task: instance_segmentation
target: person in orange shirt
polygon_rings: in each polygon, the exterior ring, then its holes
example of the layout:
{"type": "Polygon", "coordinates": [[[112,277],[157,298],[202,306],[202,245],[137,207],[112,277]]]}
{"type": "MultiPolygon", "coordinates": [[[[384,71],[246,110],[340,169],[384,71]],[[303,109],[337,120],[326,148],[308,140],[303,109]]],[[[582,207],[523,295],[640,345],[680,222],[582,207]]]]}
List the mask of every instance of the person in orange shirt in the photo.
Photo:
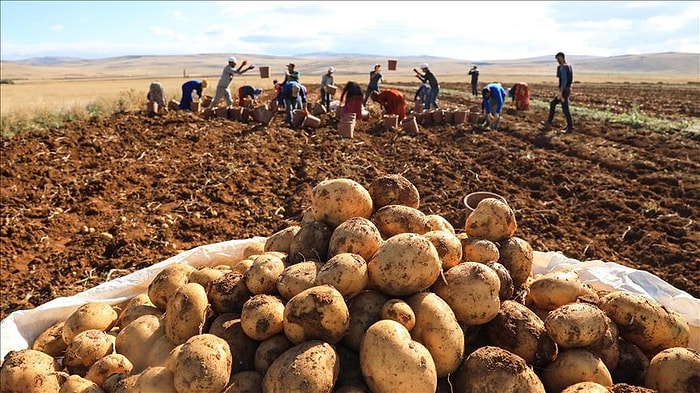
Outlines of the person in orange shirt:
{"type": "Polygon", "coordinates": [[[382,107],[386,114],[391,114],[398,115],[400,121],[404,119],[406,115],[406,102],[404,94],[395,89],[385,89],[380,92],[374,91],[371,94],[372,99],[382,107]]]}

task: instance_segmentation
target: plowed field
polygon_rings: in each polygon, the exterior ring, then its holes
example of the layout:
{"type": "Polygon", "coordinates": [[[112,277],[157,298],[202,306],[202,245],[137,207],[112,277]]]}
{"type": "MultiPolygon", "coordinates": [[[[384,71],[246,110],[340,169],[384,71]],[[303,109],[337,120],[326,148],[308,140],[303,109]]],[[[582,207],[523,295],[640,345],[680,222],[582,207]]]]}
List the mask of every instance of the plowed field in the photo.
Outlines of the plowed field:
{"type": "MultiPolygon", "coordinates": [[[[528,111],[515,111],[509,101],[498,131],[486,131],[473,124],[420,126],[420,134],[410,135],[383,127],[378,106],[370,103],[371,118],[357,126],[354,139],[341,138],[337,132],[337,119],[324,114],[318,129],[297,130],[282,126],[283,114],[278,114],[269,126],[222,119],[204,119],[190,112],[173,112],[150,118],[145,111],[67,124],[62,128],[23,134],[2,141],[0,180],[0,256],[2,285],[1,318],[16,310],[33,308],[58,296],[68,296],[160,261],[189,248],[230,239],[266,236],[297,222],[310,203],[310,191],[323,178],[349,177],[366,186],[379,175],[401,173],[419,189],[423,213],[444,215],[459,231],[465,220],[462,198],[471,191],[500,192],[515,210],[518,226],[516,234],[540,251],[559,251],[578,260],[600,259],[646,270],[700,298],[700,139],[697,132],[660,133],[645,119],[697,123],[700,119],[700,85],[633,84],[576,84],[572,98],[576,132],[567,135],[555,131],[565,125],[558,107],[553,131],[540,131],[538,123],[546,118],[547,111],[533,101],[547,101],[555,93],[552,85],[529,85],[533,104],[528,111]],[[588,113],[635,114],[641,121],[626,124],[582,114],[588,113]]],[[[445,84],[440,102],[443,107],[468,108],[479,102],[463,93],[465,85],[445,84]]],[[[401,85],[412,99],[415,85],[401,85]]],[[[319,86],[308,85],[312,95],[319,86]]]]}

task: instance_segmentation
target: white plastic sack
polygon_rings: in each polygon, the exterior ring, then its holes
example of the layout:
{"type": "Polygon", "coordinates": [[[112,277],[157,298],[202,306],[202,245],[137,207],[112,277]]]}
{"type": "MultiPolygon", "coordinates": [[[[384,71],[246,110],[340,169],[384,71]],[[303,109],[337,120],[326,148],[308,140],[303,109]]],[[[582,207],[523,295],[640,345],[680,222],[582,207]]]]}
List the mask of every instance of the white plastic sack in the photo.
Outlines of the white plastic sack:
{"type": "MultiPolygon", "coordinates": [[[[73,296],[57,298],[31,310],[21,310],[12,313],[0,323],[0,360],[4,359],[9,351],[29,348],[38,335],[55,323],[65,319],[81,305],[97,301],[115,304],[123,302],[139,294],[146,293],[149,283],[165,266],[175,263],[187,263],[197,268],[217,265],[226,260],[243,260],[243,253],[247,246],[266,241],[265,237],[255,237],[249,239],[228,241],[200,246],[184,252],[144,269],[105,283],[73,296]]],[[[655,299],[665,306],[676,311],[686,319],[691,326],[691,339],[690,348],[700,351],[700,300],[694,298],[687,293],[679,290],[657,277],[647,272],[631,269],[617,264],[598,261],[581,262],[553,252],[534,252],[533,273],[540,274],[550,271],[572,269],[578,273],[582,282],[587,283],[596,289],[604,290],[619,289],[641,294],[655,299]]]]}

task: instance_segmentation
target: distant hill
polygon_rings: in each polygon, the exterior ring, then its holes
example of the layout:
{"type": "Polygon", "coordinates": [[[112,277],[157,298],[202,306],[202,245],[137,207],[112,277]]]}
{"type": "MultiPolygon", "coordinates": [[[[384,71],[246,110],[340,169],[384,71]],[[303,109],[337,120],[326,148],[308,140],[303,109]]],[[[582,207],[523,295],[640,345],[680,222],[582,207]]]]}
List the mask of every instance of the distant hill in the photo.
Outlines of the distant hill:
{"type": "MultiPolygon", "coordinates": [[[[40,57],[16,61],[1,61],[0,68],[3,79],[33,79],[126,78],[157,78],[218,77],[230,54],[209,53],[205,54],[159,56],[126,56],[98,59],[83,59],[67,57],[40,57]]],[[[567,60],[573,65],[579,80],[586,75],[597,76],[642,75],[650,79],[680,77],[687,81],[700,82],[700,53],[679,53],[673,52],[652,54],[603,57],[580,55],[568,55],[567,60]]],[[[473,64],[488,69],[494,79],[504,74],[539,80],[551,80],[556,61],[552,55],[521,59],[503,60],[464,60],[427,56],[411,56],[391,58],[398,61],[399,67],[391,76],[412,77],[412,69],[427,61],[432,70],[444,80],[452,78],[463,78],[473,64]]],[[[273,78],[282,75],[288,62],[295,62],[302,75],[320,75],[329,66],[334,65],[338,76],[366,75],[374,63],[386,64],[389,57],[349,53],[313,52],[288,57],[256,54],[235,54],[239,61],[246,60],[252,65],[269,67],[273,78]]]]}

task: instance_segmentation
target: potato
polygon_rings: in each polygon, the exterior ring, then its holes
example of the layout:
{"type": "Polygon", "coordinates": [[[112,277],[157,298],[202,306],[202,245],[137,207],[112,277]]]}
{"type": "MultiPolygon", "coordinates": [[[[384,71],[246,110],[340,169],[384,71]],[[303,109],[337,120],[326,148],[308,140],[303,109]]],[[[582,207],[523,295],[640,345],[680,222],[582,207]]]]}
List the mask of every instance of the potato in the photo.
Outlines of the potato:
{"type": "Polygon", "coordinates": [[[146,365],[155,367],[156,366],[165,366],[166,363],[172,351],[176,346],[168,336],[164,334],[157,336],[152,343],[151,347],[148,351],[148,353],[146,361],[146,365]]]}
{"type": "Polygon", "coordinates": [[[263,374],[265,374],[272,362],[288,349],[295,345],[283,334],[279,334],[261,342],[255,351],[254,358],[254,366],[255,370],[263,374]]]}
{"type": "Polygon", "coordinates": [[[280,274],[277,280],[276,287],[279,294],[287,301],[304,290],[315,286],[316,277],[321,268],[323,267],[324,263],[316,261],[306,261],[291,265],[286,267],[280,274]]]}
{"type": "Polygon", "coordinates": [[[560,352],[556,359],[546,367],[542,373],[541,378],[544,385],[548,392],[560,392],[565,388],[580,382],[594,382],[607,387],[612,387],[612,379],[609,371],[600,358],[588,350],[579,348],[575,348],[560,352]]]}
{"type": "Polygon", "coordinates": [[[127,375],[131,373],[133,369],[133,365],[129,359],[122,354],[116,353],[111,353],[97,360],[88,370],[85,376],[86,379],[100,386],[102,386],[110,375],[122,373],[127,375]]]}
{"type": "Polygon", "coordinates": [[[594,382],[579,382],[564,389],[560,393],[609,393],[611,392],[610,388],[594,382]]]}
{"type": "Polygon", "coordinates": [[[8,352],[3,360],[0,370],[0,386],[2,393],[29,393],[58,392],[60,387],[60,381],[57,373],[60,369],[58,362],[51,356],[40,351],[32,349],[23,349],[15,351],[13,350],[8,352]]]}
{"type": "Polygon", "coordinates": [[[232,375],[229,385],[223,393],[262,393],[262,386],[263,374],[256,371],[242,371],[232,375]]]}
{"type": "Polygon", "coordinates": [[[555,343],[547,334],[544,323],[535,313],[520,303],[510,300],[504,300],[496,316],[485,325],[487,335],[491,343],[524,359],[527,364],[535,366],[544,366],[553,360],[557,353],[557,347],[555,343]]]}
{"type": "Polygon", "coordinates": [[[445,301],[436,294],[429,292],[422,292],[408,297],[407,302],[415,314],[415,325],[410,332],[412,339],[424,345],[432,356],[438,378],[445,377],[452,373],[458,368],[462,361],[464,353],[464,334],[453,312],[445,301]]]}
{"type": "Polygon", "coordinates": [[[366,290],[349,300],[348,307],[350,315],[350,320],[347,332],[342,339],[343,344],[352,350],[357,351],[359,350],[361,340],[364,334],[369,327],[376,322],[381,319],[381,313],[383,306],[389,299],[386,295],[379,291],[375,290],[366,290]]]}
{"type": "MultiPolygon", "coordinates": [[[[238,262],[233,266],[232,266],[230,271],[239,273],[244,275],[253,263],[253,259],[245,259],[238,262]]],[[[257,254],[256,256],[253,257],[257,257],[257,254]]]]}
{"type": "Polygon", "coordinates": [[[389,296],[404,296],[419,292],[428,288],[434,283],[441,273],[441,262],[435,246],[424,236],[413,233],[401,233],[386,240],[368,262],[368,271],[371,284],[389,296]]]}
{"type": "MultiPolygon", "coordinates": [[[[65,382],[62,383],[57,393],[73,393],[77,392],[82,393],[102,393],[106,392],[100,387],[100,385],[90,380],[74,374],[67,376],[65,382]]],[[[3,388],[3,392],[5,391],[3,388]]]]}
{"type": "Polygon", "coordinates": [[[155,367],[149,367],[145,369],[138,374],[136,384],[140,392],[159,393],[171,393],[176,391],[174,384],[174,376],[172,372],[163,366],[157,366],[155,367]]]}
{"type": "Polygon", "coordinates": [[[286,228],[280,230],[274,233],[266,239],[264,247],[264,252],[271,251],[276,251],[283,252],[289,255],[290,249],[290,245],[292,240],[302,226],[293,225],[286,228]]]}
{"type": "Polygon", "coordinates": [[[103,331],[98,329],[89,329],[77,334],[68,344],[63,361],[63,365],[69,370],[71,374],[76,374],[81,376],[85,376],[90,367],[99,359],[114,352],[115,338],[103,331]]]}
{"type": "Polygon", "coordinates": [[[612,393],[659,393],[655,390],[646,388],[639,386],[632,385],[623,383],[615,383],[611,389],[612,393]]]}
{"type": "Polygon", "coordinates": [[[410,233],[423,234],[429,231],[430,229],[425,218],[425,214],[419,210],[414,208],[402,205],[388,205],[380,208],[373,213],[371,220],[375,225],[381,234],[383,239],[387,239],[393,236],[404,233],[410,233]]]}
{"type": "Polygon", "coordinates": [[[532,393],[545,393],[545,389],[542,383],[535,373],[522,358],[502,348],[487,345],[479,348],[468,355],[454,376],[454,393],[489,392],[532,393]]]}
{"type": "Polygon", "coordinates": [[[332,230],[346,220],[353,217],[358,217],[369,218],[373,211],[373,202],[368,190],[354,180],[342,178],[324,180],[319,183],[312,189],[311,202],[311,206],[312,214],[315,220],[325,222],[332,230]]]}
{"type": "Polygon", "coordinates": [[[182,344],[190,338],[202,332],[209,308],[209,304],[206,291],[200,284],[194,283],[189,283],[176,290],[168,300],[165,316],[165,333],[175,345],[182,344]]]}
{"type": "Polygon", "coordinates": [[[462,261],[462,242],[454,234],[447,231],[439,230],[432,230],[423,234],[435,247],[442,264],[442,268],[446,270],[456,265],[462,261]]]}
{"type": "Polygon", "coordinates": [[[240,319],[242,328],[247,336],[255,340],[262,341],[280,333],[284,332],[284,314],[285,306],[283,301],[280,297],[264,294],[260,294],[252,297],[244,303],[240,319]]]}
{"type": "Polygon", "coordinates": [[[228,343],[233,357],[232,372],[237,372],[254,369],[255,355],[259,342],[251,338],[244,332],[239,314],[225,313],[217,316],[211,323],[208,333],[224,339],[228,343]]]}
{"type": "Polygon", "coordinates": [[[398,322],[391,320],[380,320],[370,326],[361,342],[359,351],[361,372],[371,391],[375,393],[396,392],[421,392],[432,393],[436,391],[437,385],[437,373],[435,364],[429,351],[424,345],[412,339],[408,330],[398,322]]]}
{"type": "Polygon", "coordinates": [[[65,320],[57,322],[50,326],[41,333],[37,337],[32,344],[31,349],[43,352],[53,357],[63,356],[67,345],[63,339],[62,330],[65,323],[65,320]]]}
{"type": "Polygon", "coordinates": [[[119,331],[115,339],[116,352],[127,357],[133,366],[133,370],[137,373],[144,369],[147,365],[148,355],[148,350],[161,336],[165,335],[165,330],[161,319],[152,315],[145,315],[136,319],[119,331]]]}
{"type": "Polygon", "coordinates": [[[654,354],[668,348],[677,347],[687,347],[690,339],[690,328],[688,323],[676,312],[663,306],[656,301],[634,293],[623,291],[616,291],[603,296],[600,300],[599,307],[618,325],[620,336],[638,346],[645,352],[654,354]]]}
{"type": "Polygon", "coordinates": [[[614,382],[619,383],[625,383],[638,386],[642,386],[650,361],[641,349],[634,344],[621,338],[618,339],[619,355],[617,367],[610,371],[614,382]]]}
{"type": "Polygon", "coordinates": [[[360,255],[366,261],[374,254],[383,241],[382,236],[376,226],[371,220],[361,217],[354,217],[348,219],[336,227],[333,231],[330,238],[328,246],[328,256],[329,258],[342,253],[354,253],[360,255]]]}
{"type": "Polygon", "coordinates": [[[323,261],[327,260],[328,247],[332,231],[324,222],[314,220],[302,224],[300,229],[293,238],[290,244],[290,248],[288,256],[288,264],[293,264],[308,260],[323,261]]]}
{"type": "Polygon", "coordinates": [[[474,237],[470,237],[461,240],[462,252],[462,261],[467,261],[483,263],[495,262],[499,260],[500,255],[498,246],[492,241],[474,237]]]}
{"type": "Polygon", "coordinates": [[[494,270],[483,264],[475,262],[463,262],[444,272],[444,280],[437,280],[431,290],[446,301],[454,312],[459,322],[468,325],[478,325],[487,323],[496,316],[500,308],[500,300],[498,296],[500,288],[500,282],[497,274],[494,270]]]}
{"type": "Polygon", "coordinates": [[[265,252],[265,246],[269,238],[262,242],[256,242],[249,245],[244,248],[243,253],[243,258],[246,259],[250,257],[252,255],[257,255],[261,254],[265,252]]]}
{"type": "Polygon", "coordinates": [[[495,242],[501,241],[513,236],[516,230],[517,226],[514,212],[506,202],[496,198],[486,198],[480,201],[472,213],[466,218],[464,228],[465,233],[470,237],[474,237],[481,238],[495,242]]]}
{"type": "Polygon", "coordinates": [[[535,277],[529,285],[528,300],[533,303],[535,307],[542,310],[551,311],[561,306],[575,302],[579,296],[582,290],[581,283],[577,274],[572,271],[554,271],[535,277]]]}
{"type": "Polygon", "coordinates": [[[210,283],[224,275],[225,271],[209,267],[202,267],[191,272],[189,278],[189,282],[195,283],[199,284],[206,289],[210,283]]]}
{"type": "Polygon", "coordinates": [[[600,358],[613,375],[613,380],[615,380],[613,371],[617,368],[620,356],[620,347],[619,330],[614,322],[606,315],[604,317],[606,329],[605,332],[601,338],[595,342],[585,347],[585,348],[592,352],[600,358]]]}
{"type": "Polygon", "coordinates": [[[72,313],[67,317],[62,330],[62,337],[65,343],[69,344],[77,334],[87,330],[91,330],[95,329],[104,331],[108,331],[115,326],[118,318],[118,314],[112,306],[106,303],[100,302],[92,302],[81,305],[72,313]]]}
{"type": "Polygon", "coordinates": [[[277,256],[265,253],[260,255],[254,259],[253,263],[244,275],[245,283],[248,289],[253,295],[258,294],[277,294],[277,281],[279,276],[285,268],[284,262],[277,256]]]}
{"type": "Polygon", "coordinates": [[[138,381],[139,375],[137,374],[128,375],[122,374],[114,374],[109,377],[105,383],[104,390],[108,393],[142,393],[138,386],[138,381]]]}
{"type": "Polygon", "coordinates": [[[513,281],[514,287],[517,288],[524,284],[527,279],[530,275],[532,268],[534,253],[531,245],[523,239],[518,237],[510,237],[500,242],[499,253],[499,258],[498,262],[505,266],[510,273],[513,281]]]}
{"type": "Polygon", "coordinates": [[[439,230],[445,231],[450,233],[454,235],[456,234],[455,230],[453,226],[447,219],[440,215],[436,214],[427,214],[425,217],[426,222],[428,225],[430,231],[439,230]]]}
{"type": "Polygon", "coordinates": [[[491,262],[486,264],[488,266],[494,270],[497,274],[500,282],[499,297],[502,301],[505,300],[512,299],[515,292],[515,290],[512,279],[508,270],[501,264],[497,262],[491,262]]]}
{"type": "MultiPolygon", "coordinates": [[[[139,317],[145,315],[152,315],[160,318],[164,313],[164,311],[158,308],[149,301],[148,304],[143,304],[138,301],[128,303],[126,307],[121,312],[117,321],[116,326],[121,329],[139,317]]],[[[146,299],[147,295],[145,295],[146,299]]],[[[135,298],[131,300],[137,299],[135,298]]]]}
{"type": "Polygon", "coordinates": [[[228,343],[221,338],[209,333],[204,333],[190,338],[184,343],[177,359],[176,369],[174,373],[174,386],[178,393],[221,393],[228,384],[232,368],[232,355],[228,343]]]}
{"type": "MultiPolygon", "coordinates": [[[[411,331],[415,325],[416,321],[416,316],[410,305],[403,300],[399,299],[390,299],[382,306],[380,315],[381,319],[388,319],[396,321],[402,324],[407,330],[411,331]]],[[[351,320],[352,318],[352,308],[351,310],[351,320]]]]}
{"type": "Polygon", "coordinates": [[[217,314],[232,313],[230,312],[240,313],[243,303],[249,299],[252,295],[246,284],[246,281],[243,274],[232,271],[213,281],[211,285],[207,290],[207,297],[210,303],[212,310],[217,314]]]}
{"type": "Polygon", "coordinates": [[[603,338],[607,329],[606,316],[604,312],[594,305],[583,303],[570,303],[557,308],[553,310],[549,313],[544,321],[545,328],[549,336],[556,342],[559,347],[564,349],[584,347],[590,345],[603,338]]]}
{"type": "Polygon", "coordinates": [[[189,274],[196,269],[192,266],[184,263],[177,263],[165,266],[153,279],[148,286],[147,293],[153,304],[160,309],[165,311],[168,298],[180,287],[189,282],[189,274]]]}
{"type": "Polygon", "coordinates": [[[374,179],[369,185],[368,190],[376,210],[387,205],[402,205],[414,208],[419,208],[420,202],[420,196],[417,189],[407,178],[400,174],[387,174],[374,179]]]}
{"type": "Polygon", "coordinates": [[[173,373],[177,371],[177,362],[179,355],[182,350],[184,343],[177,346],[171,350],[168,357],[163,364],[163,366],[173,373]]]}
{"type": "Polygon", "coordinates": [[[342,253],[334,256],[325,263],[318,272],[315,283],[317,285],[331,285],[341,293],[344,298],[348,299],[354,297],[365,289],[369,280],[366,261],[358,254],[348,253],[342,253]]]}
{"type": "Polygon", "coordinates": [[[304,290],[289,300],[285,306],[284,313],[284,331],[287,337],[295,344],[310,340],[322,340],[332,344],[339,342],[349,327],[349,313],[347,305],[341,293],[331,286],[327,285],[321,285],[304,290]]]}
{"type": "Polygon", "coordinates": [[[310,392],[331,393],[338,377],[340,366],[339,358],[335,350],[329,343],[317,340],[310,340],[296,345],[281,354],[270,366],[263,378],[262,389],[265,393],[305,393],[310,392]]]}
{"type": "Polygon", "coordinates": [[[663,350],[656,354],[650,361],[644,381],[644,386],[656,390],[661,393],[677,393],[698,391],[700,379],[700,354],[696,351],[692,349],[683,347],[671,347],[663,350]]]}

